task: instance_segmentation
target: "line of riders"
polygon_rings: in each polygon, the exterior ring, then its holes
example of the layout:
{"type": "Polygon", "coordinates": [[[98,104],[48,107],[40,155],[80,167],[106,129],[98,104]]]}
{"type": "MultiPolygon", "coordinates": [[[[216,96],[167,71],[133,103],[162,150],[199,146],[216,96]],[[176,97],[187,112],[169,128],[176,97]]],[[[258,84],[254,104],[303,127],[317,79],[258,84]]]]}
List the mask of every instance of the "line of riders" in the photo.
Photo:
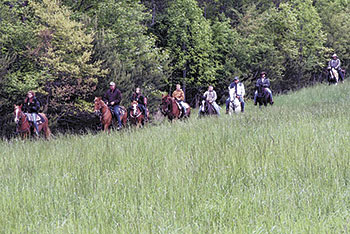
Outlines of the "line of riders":
{"type": "MultiPolygon", "coordinates": [[[[39,132],[38,124],[45,122],[43,117],[39,115],[40,103],[35,96],[34,91],[29,91],[23,105],[22,110],[25,114],[29,122],[33,124],[34,128],[34,132],[37,136],[39,132]]],[[[118,130],[122,128],[122,122],[120,116],[120,103],[122,99],[122,95],[114,82],[110,82],[110,86],[103,96],[103,100],[110,108],[118,123],[118,130]]],[[[245,90],[244,85],[240,82],[238,77],[236,76],[228,87],[229,91],[229,96],[226,100],[226,114],[228,114],[230,109],[230,104],[233,104],[235,100],[237,101],[236,108],[243,112],[245,108],[245,100],[244,102],[245,90]]],[[[269,103],[273,106],[272,92],[270,88],[270,82],[268,78],[266,78],[266,72],[261,72],[260,77],[256,82],[256,90],[254,94],[254,105],[260,105],[269,103]],[[258,100],[264,100],[261,102],[258,100]]],[[[217,95],[212,85],[210,85],[208,89],[204,94],[202,98],[202,103],[199,109],[198,115],[210,114],[210,108],[214,114],[220,115],[220,106],[216,103],[217,95]]],[[[172,97],[176,102],[181,111],[179,118],[188,116],[190,107],[185,101],[184,103],[185,96],[180,84],[176,84],[176,90],[172,93],[172,97]]],[[[332,77],[334,74],[335,83],[338,83],[338,74],[342,82],[344,79],[344,74],[340,66],[341,63],[336,54],[333,54],[331,59],[328,64],[329,76],[332,77]]],[[[138,86],[131,97],[131,102],[136,101],[138,109],[139,108],[144,116],[144,121],[148,121],[147,99],[141,92],[141,90],[138,86]]],[[[330,82],[332,78],[328,78],[330,82]]]]}

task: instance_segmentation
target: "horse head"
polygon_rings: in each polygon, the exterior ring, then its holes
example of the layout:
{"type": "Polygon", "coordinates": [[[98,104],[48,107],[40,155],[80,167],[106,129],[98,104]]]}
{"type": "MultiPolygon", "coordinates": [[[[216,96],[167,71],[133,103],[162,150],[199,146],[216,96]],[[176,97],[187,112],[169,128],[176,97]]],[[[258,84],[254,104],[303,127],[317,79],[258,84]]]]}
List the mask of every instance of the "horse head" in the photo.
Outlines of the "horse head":
{"type": "Polygon", "coordinates": [[[138,103],[135,99],[133,102],[132,100],[131,106],[132,114],[133,116],[137,116],[138,114],[138,103]]]}
{"type": "Polygon", "coordinates": [[[21,109],[22,107],[22,105],[14,105],[14,114],[15,118],[14,121],[17,125],[19,124],[21,119],[22,119],[22,113],[23,113],[21,109]]]}
{"type": "Polygon", "coordinates": [[[101,113],[101,109],[104,103],[101,97],[95,97],[94,102],[94,112],[96,115],[100,115],[101,113]]]}
{"type": "Polygon", "coordinates": [[[162,114],[165,115],[167,115],[170,111],[171,113],[172,107],[172,98],[168,95],[162,95],[161,110],[162,114]]]}

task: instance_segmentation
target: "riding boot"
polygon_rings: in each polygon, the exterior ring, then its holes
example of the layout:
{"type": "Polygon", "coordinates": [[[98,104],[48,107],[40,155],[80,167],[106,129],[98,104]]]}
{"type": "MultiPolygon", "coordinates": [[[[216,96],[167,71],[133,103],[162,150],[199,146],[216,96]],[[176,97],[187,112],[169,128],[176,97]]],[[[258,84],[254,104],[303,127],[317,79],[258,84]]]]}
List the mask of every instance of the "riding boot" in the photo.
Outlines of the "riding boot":
{"type": "Polygon", "coordinates": [[[229,110],[227,108],[226,110],[226,114],[229,114],[229,110]]]}

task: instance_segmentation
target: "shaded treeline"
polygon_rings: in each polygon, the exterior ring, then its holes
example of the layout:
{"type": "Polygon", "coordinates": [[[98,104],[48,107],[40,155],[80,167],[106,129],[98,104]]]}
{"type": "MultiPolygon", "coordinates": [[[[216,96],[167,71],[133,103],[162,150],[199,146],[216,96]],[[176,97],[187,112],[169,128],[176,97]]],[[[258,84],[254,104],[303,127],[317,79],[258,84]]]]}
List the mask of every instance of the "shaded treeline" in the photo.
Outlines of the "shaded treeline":
{"type": "Polygon", "coordinates": [[[139,85],[148,97],[151,110],[157,110],[161,93],[173,91],[176,83],[181,83],[186,93],[186,100],[195,107],[198,95],[204,92],[209,84],[213,84],[221,100],[225,99],[227,87],[233,76],[239,76],[245,84],[250,95],[255,81],[261,71],[266,71],[271,81],[274,93],[297,89],[324,79],[326,64],[332,53],[337,53],[345,69],[349,67],[350,53],[350,3],[345,0],[292,0],[288,1],[248,0],[144,0],[140,1],[92,0],[64,0],[60,1],[40,0],[7,0],[1,0],[0,5],[0,124],[2,135],[10,135],[14,130],[12,111],[13,104],[23,102],[25,93],[29,90],[36,90],[44,111],[49,115],[51,126],[57,129],[82,129],[85,125],[89,128],[95,125],[97,120],[91,113],[93,96],[101,96],[111,80],[116,82],[123,95],[123,104],[128,106],[130,94],[139,85]]]}

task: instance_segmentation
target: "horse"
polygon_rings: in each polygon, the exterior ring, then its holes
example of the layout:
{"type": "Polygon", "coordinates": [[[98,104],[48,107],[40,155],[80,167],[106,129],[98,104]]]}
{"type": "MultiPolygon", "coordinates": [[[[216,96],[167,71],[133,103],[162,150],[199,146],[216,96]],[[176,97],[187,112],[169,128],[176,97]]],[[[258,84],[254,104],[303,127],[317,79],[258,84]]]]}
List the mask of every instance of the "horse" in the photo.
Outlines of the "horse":
{"type": "Polygon", "coordinates": [[[212,115],[218,115],[218,114],[215,109],[213,105],[213,104],[206,100],[202,100],[202,105],[200,107],[199,116],[212,115]]]}
{"type": "MultiPolygon", "coordinates": [[[[112,125],[113,125],[114,120],[112,112],[109,106],[103,101],[101,97],[95,97],[94,102],[94,111],[96,115],[100,116],[100,120],[102,125],[105,132],[109,131],[109,126],[112,125]]],[[[127,118],[127,112],[124,106],[120,106],[119,108],[120,114],[120,119],[124,127],[126,126],[127,118]]]]}
{"type": "Polygon", "coordinates": [[[238,98],[236,96],[233,101],[230,101],[229,106],[229,115],[232,115],[233,113],[237,113],[236,114],[241,112],[241,104],[238,98]]]}
{"type": "Polygon", "coordinates": [[[266,107],[269,102],[272,106],[272,99],[271,95],[266,89],[266,88],[260,86],[260,87],[257,88],[258,93],[256,101],[257,101],[258,104],[259,102],[259,106],[260,108],[263,104],[266,107]]]}
{"type": "MultiPolygon", "coordinates": [[[[131,105],[129,108],[129,118],[132,124],[136,125],[137,128],[144,125],[145,123],[145,117],[141,109],[139,108],[138,103],[135,99],[134,101],[132,101],[131,105]]],[[[147,113],[146,112],[148,118],[148,111],[147,113]]]]}
{"type": "Polygon", "coordinates": [[[233,113],[237,113],[241,112],[241,104],[239,100],[236,95],[235,90],[236,89],[230,89],[229,92],[230,99],[229,106],[229,115],[232,115],[233,113]]]}
{"type": "Polygon", "coordinates": [[[174,98],[168,95],[162,95],[161,108],[160,106],[161,112],[164,116],[167,116],[170,121],[183,118],[187,118],[190,117],[191,108],[190,107],[186,102],[185,105],[187,105],[187,109],[186,113],[181,113],[183,112],[181,109],[181,108],[174,98]]]}
{"type": "MultiPolygon", "coordinates": [[[[22,110],[22,105],[14,105],[14,117],[15,115],[14,121],[16,124],[16,133],[17,133],[24,139],[28,138],[30,135],[36,131],[33,124],[29,121],[28,117],[22,110]]],[[[51,131],[48,125],[48,119],[44,113],[39,113],[40,117],[41,116],[44,121],[42,122],[38,122],[38,131],[39,129],[38,135],[42,131],[43,131],[46,139],[49,139],[51,135],[51,131]]]]}
{"type": "Polygon", "coordinates": [[[329,69],[328,76],[328,80],[330,86],[330,84],[334,84],[336,85],[338,83],[339,79],[339,75],[338,71],[334,68],[329,68],[328,71],[329,69]]]}

